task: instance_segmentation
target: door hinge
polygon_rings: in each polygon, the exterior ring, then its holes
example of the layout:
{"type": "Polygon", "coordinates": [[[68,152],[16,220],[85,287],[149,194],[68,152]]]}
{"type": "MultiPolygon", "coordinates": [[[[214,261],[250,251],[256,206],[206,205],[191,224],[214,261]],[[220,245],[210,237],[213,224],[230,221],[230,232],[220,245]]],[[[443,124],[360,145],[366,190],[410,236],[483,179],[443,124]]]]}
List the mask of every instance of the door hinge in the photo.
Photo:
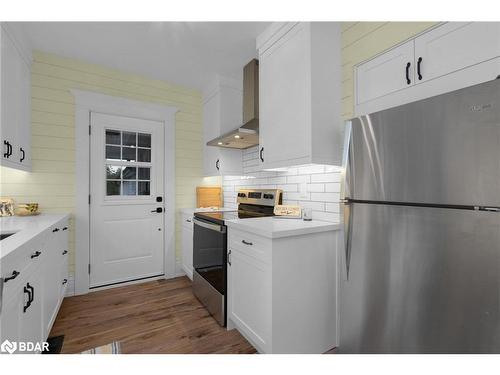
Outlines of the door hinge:
{"type": "Polygon", "coordinates": [[[89,276],[91,272],[91,266],[92,265],[88,264],[88,272],[89,276]]]}
{"type": "Polygon", "coordinates": [[[88,203],[90,206],[91,202],[91,196],[89,193],[88,198],[88,203]]]}

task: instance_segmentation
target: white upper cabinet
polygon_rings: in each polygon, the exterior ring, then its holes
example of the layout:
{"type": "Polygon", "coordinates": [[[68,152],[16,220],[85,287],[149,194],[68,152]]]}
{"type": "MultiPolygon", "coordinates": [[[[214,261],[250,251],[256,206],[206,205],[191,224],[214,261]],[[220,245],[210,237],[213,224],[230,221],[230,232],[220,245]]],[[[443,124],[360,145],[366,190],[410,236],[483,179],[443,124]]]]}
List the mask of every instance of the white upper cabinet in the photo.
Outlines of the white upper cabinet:
{"type": "Polygon", "coordinates": [[[335,145],[341,136],[340,105],[341,76],[340,47],[340,28],[338,24],[329,22],[311,23],[274,23],[256,39],[259,56],[259,158],[264,169],[269,169],[314,163],[323,164],[339,164],[341,150],[335,145]]]}
{"type": "Polygon", "coordinates": [[[235,80],[218,76],[210,86],[205,91],[203,97],[203,144],[204,176],[231,175],[242,175],[242,154],[241,150],[229,149],[225,149],[213,146],[206,146],[207,142],[242,125],[242,89],[241,84],[235,80]]]}
{"type": "Polygon", "coordinates": [[[1,109],[1,122],[0,126],[1,140],[1,165],[23,170],[31,170],[31,56],[13,35],[13,30],[5,24],[0,26],[1,40],[1,91],[0,95],[1,109]]]}
{"type": "Polygon", "coordinates": [[[500,22],[451,22],[439,25],[355,67],[355,114],[360,115],[374,112],[470,86],[494,79],[500,74],[500,22]]]}
{"type": "Polygon", "coordinates": [[[356,103],[360,104],[385,95],[398,91],[414,84],[414,45],[413,41],[410,41],[394,48],[380,56],[360,66],[356,71],[356,81],[358,90],[356,92],[356,103]]]}
{"type": "Polygon", "coordinates": [[[420,64],[420,74],[417,79],[417,82],[424,82],[480,63],[496,57],[500,56],[500,23],[496,22],[479,22],[459,23],[451,22],[425,33],[415,39],[415,56],[416,64],[420,64]]]}

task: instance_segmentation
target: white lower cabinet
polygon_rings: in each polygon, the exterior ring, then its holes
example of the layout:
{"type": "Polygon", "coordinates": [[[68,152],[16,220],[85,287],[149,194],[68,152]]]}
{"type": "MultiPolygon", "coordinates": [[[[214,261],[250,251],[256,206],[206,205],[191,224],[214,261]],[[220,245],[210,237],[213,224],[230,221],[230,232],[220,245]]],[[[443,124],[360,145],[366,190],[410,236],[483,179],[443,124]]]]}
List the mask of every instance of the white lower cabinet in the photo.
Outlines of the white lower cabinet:
{"type": "Polygon", "coordinates": [[[1,276],[3,280],[3,288],[0,321],[0,342],[7,340],[17,343],[17,352],[22,353],[19,342],[41,343],[47,339],[57,314],[64,295],[68,269],[67,253],[68,247],[68,219],[64,218],[48,229],[44,231],[2,258],[1,276]]]}
{"type": "Polygon", "coordinates": [[[248,232],[229,227],[228,234],[228,299],[227,303],[228,329],[235,328],[261,353],[323,353],[337,346],[337,308],[336,304],[337,282],[337,232],[331,231],[272,239],[248,232]]]}
{"type": "Polygon", "coordinates": [[[191,212],[190,214],[184,213],[182,216],[182,264],[182,268],[188,277],[192,280],[193,276],[193,223],[192,221],[193,215],[191,212]]]}

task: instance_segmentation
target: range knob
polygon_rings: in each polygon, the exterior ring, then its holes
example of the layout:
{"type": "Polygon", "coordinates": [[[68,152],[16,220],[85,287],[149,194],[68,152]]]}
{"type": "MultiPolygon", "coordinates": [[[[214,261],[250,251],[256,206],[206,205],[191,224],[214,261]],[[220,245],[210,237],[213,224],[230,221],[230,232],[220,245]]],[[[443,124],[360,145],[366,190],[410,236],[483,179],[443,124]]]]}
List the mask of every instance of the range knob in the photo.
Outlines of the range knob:
{"type": "Polygon", "coordinates": [[[272,194],[264,194],[263,197],[265,199],[274,199],[274,195],[272,194]]]}
{"type": "Polygon", "coordinates": [[[247,197],[246,196],[246,194],[244,193],[238,193],[238,197],[243,198],[247,197]]]}

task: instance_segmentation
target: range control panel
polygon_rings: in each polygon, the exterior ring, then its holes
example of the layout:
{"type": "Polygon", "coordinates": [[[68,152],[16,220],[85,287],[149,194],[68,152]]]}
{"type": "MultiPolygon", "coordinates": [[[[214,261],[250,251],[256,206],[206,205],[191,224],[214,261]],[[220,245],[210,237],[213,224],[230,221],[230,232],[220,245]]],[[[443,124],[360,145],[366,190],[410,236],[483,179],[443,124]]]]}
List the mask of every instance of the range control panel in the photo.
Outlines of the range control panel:
{"type": "Polygon", "coordinates": [[[282,190],[278,189],[240,189],[237,195],[237,203],[273,206],[283,203],[282,202],[282,190]]]}

